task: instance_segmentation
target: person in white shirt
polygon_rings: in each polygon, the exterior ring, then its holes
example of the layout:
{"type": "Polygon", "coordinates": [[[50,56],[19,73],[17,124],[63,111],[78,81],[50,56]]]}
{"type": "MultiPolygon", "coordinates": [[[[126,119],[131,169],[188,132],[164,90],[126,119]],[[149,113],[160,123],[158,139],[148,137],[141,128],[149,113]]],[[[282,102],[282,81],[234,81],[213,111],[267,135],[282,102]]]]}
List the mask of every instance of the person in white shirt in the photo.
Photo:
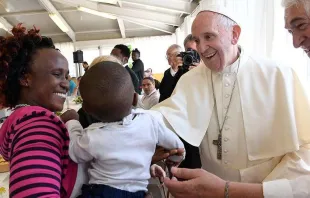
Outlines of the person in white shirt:
{"type": "MultiPolygon", "coordinates": [[[[140,109],[132,110],[132,106],[135,106],[137,102],[137,95],[135,91],[129,75],[125,68],[119,64],[114,62],[101,62],[90,68],[81,79],[80,86],[81,97],[83,98],[83,109],[92,116],[101,121],[91,125],[84,130],[77,120],[71,120],[66,122],[70,137],[69,154],[72,160],[78,163],[83,163],[90,162],[89,175],[89,183],[82,188],[82,193],[81,197],[90,197],[90,195],[95,197],[140,198],[144,198],[150,176],[150,167],[153,154],[157,145],[161,146],[169,150],[184,147],[177,135],[167,128],[160,118],[159,112],[147,111],[140,109]]],[[[184,155],[168,157],[169,162],[179,163],[184,159],[184,155]]],[[[62,119],[65,121],[69,119],[62,119]]]]}
{"type": "MultiPolygon", "coordinates": [[[[306,185],[305,179],[310,180],[310,108],[309,99],[298,77],[292,68],[282,66],[272,61],[247,55],[245,50],[238,43],[241,28],[234,14],[215,4],[207,4],[201,4],[203,10],[196,17],[192,26],[192,33],[197,43],[197,48],[204,63],[183,75],[170,98],[152,108],[162,113],[164,121],[182,138],[193,145],[200,147],[200,153],[203,169],[194,170],[173,168],[172,172],[178,178],[188,180],[182,181],[165,179],[165,184],[174,197],[178,198],[199,197],[227,197],[272,198],[276,197],[295,198],[302,198],[309,197],[309,189],[306,185]]],[[[309,15],[301,19],[296,19],[291,30],[301,37],[294,37],[294,44],[302,41],[309,50],[310,43],[305,34],[309,28],[309,15]]]]}
{"type": "Polygon", "coordinates": [[[151,77],[145,77],[142,82],[142,88],[144,93],[141,99],[139,99],[137,107],[147,110],[151,109],[154,105],[158,104],[159,99],[160,95],[158,91],[155,87],[155,82],[153,78],[151,77]]]}

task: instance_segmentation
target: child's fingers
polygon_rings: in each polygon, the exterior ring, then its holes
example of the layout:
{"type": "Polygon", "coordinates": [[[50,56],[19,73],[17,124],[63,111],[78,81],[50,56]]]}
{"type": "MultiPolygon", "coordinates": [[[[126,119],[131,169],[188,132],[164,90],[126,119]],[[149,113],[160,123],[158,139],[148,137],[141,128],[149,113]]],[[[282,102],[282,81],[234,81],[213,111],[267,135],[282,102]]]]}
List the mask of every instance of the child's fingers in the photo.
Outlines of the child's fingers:
{"type": "Polygon", "coordinates": [[[156,177],[156,169],[154,165],[152,165],[150,169],[150,172],[152,177],[156,177]]]}

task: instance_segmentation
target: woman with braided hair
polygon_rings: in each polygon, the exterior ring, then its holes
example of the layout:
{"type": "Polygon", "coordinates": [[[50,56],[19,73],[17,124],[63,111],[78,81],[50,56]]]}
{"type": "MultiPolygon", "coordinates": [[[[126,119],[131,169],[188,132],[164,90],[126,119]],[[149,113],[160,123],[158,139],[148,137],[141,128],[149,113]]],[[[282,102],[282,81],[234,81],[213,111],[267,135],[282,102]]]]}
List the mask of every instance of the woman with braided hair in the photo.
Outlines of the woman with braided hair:
{"type": "Polygon", "coordinates": [[[68,74],[69,73],[67,60],[55,47],[51,39],[39,35],[39,30],[35,28],[28,31],[20,24],[12,29],[13,36],[0,37],[0,105],[14,109],[13,113],[5,120],[0,130],[0,152],[4,159],[10,162],[10,197],[68,197],[73,196],[73,189],[79,189],[81,186],[73,187],[78,185],[76,181],[78,169],[77,165],[70,160],[68,155],[69,139],[68,132],[63,122],[52,112],[61,111],[63,107],[69,87],[68,74]]]}

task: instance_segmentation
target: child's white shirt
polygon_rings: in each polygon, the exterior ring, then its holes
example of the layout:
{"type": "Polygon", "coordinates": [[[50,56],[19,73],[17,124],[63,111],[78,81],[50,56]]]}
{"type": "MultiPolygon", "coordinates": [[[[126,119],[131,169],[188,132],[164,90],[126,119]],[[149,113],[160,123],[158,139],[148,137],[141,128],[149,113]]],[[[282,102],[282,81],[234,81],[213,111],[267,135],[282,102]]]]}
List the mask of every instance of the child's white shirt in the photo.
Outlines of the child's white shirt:
{"type": "Polygon", "coordinates": [[[184,148],[183,144],[176,134],[166,127],[161,116],[158,112],[139,109],[134,109],[130,115],[124,118],[122,122],[108,123],[94,123],[84,130],[78,121],[72,120],[66,123],[70,136],[69,154],[72,160],[78,163],[84,163],[90,161],[91,165],[88,171],[89,177],[89,184],[104,184],[115,188],[132,192],[143,191],[147,191],[148,180],[150,177],[150,166],[152,157],[155,151],[156,145],[162,146],[167,149],[184,148]]]}

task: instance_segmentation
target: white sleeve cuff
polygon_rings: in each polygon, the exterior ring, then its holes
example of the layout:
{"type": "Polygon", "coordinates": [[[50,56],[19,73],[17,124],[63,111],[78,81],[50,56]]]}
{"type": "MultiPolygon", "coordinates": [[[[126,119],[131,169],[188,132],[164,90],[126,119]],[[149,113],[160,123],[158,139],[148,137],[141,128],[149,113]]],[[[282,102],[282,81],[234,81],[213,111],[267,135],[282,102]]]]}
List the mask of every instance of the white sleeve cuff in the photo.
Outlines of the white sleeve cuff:
{"type": "Polygon", "coordinates": [[[82,132],[83,128],[78,120],[70,120],[64,124],[66,125],[66,126],[69,133],[69,135],[73,132],[79,131],[77,132],[82,132]]]}
{"type": "Polygon", "coordinates": [[[291,186],[289,180],[285,179],[280,179],[282,180],[277,180],[265,182],[263,184],[263,190],[264,198],[280,198],[278,197],[285,198],[293,198],[293,194],[291,186]]]}

